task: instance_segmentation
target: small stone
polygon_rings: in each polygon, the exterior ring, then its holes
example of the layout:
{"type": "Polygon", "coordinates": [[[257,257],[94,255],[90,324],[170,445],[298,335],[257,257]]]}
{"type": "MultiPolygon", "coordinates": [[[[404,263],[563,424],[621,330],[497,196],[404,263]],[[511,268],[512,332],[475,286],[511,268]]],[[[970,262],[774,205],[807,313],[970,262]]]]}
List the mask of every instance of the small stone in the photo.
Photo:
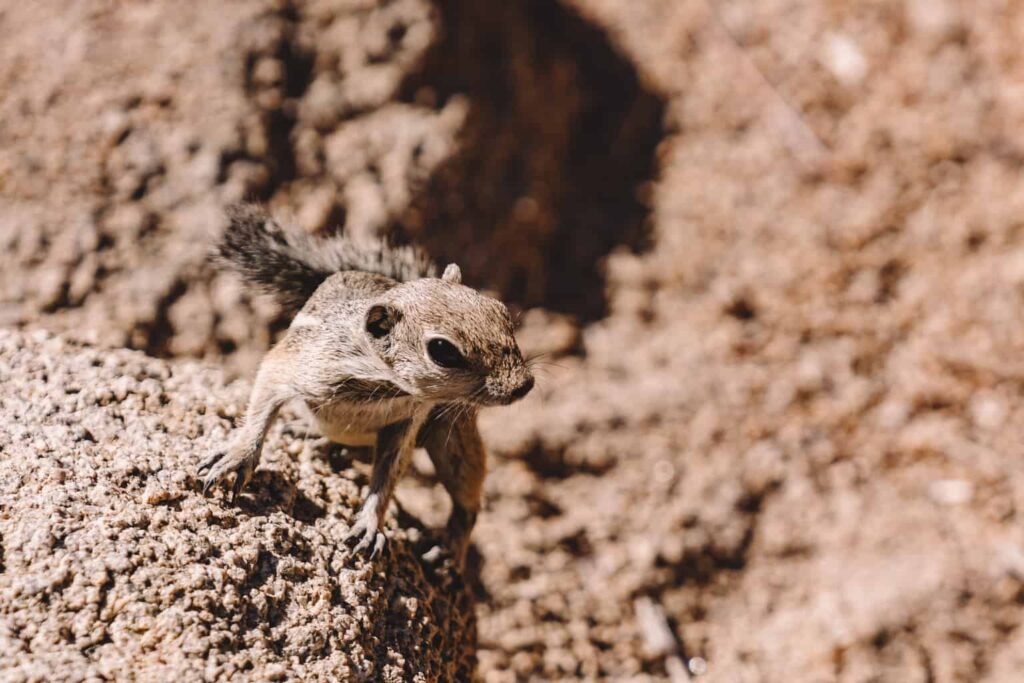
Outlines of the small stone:
{"type": "Polygon", "coordinates": [[[979,395],[972,399],[969,406],[971,417],[977,427],[988,430],[995,430],[1002,426],[1007,416],[1007,405],[996,396],[988,395],[979,395]]]}
{"type": "Polygon", "coordinates": [[[942,38],[951,34],[960,22],[956,8],[949,0],[907,0],[905,7],[908,23],[915,32],[934,38],[942,38]]]}
{"type": "Polygon", "coordinates": [[[823,50],[822,63],[841,84],[848,86],[854,86],[863,81],[868,71],[868,63],[859,46],[850,37],[840,34],[831,34],[827,37],[823,50]]]}
{"type": "Polygon", "coordinates": [[[706,674],[708,669],[707,663],[705,659],[701,657],[693,657],[688,660],[687,667],[692,675],[697,676],[706,674]]]}
{"type": "Polygon", "coordinates": [[[68,272],[66,266],[54,265],[40,270],[36,278],[36,288],[38,304],[42,310],[51,310],[59,307],[66,295],[68,280],[68,272]]]}
{"type": "Polygon", "coordinates": [[[897,400],[888,400],[879,406],[877,414],[878,418],[879,426],[885,429],[897,429],[905,424],[910,414],[910,407],[906,402],[897,400]]]}
{"type": "Polygon", "coordinates": [[[260,58],[253,70],[252,75],[253,82],[257,85],[267,87],[275,85],[281,82],[284,76],[284,66],[280,60],[267,57],[260,58]]]}
{"type": "Polygon", "coordinates": [[[945,479],[933,481],[929,486],[928,493],[932,500],[938,504],[950,506],[962,505],[971,501],[974,494],[974,486],[971,482],[961,479],[945,479]]]}

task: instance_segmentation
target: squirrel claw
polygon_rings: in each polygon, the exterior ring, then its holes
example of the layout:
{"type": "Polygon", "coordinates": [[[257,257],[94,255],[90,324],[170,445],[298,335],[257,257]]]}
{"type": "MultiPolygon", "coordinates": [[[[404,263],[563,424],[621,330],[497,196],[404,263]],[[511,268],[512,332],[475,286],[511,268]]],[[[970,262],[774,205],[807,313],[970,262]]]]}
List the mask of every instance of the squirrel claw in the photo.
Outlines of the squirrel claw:
{"type": "MultiPolygon", "coordinates": [[[[225,453],[224,451],[218,451],[213,454],[202,461],[197,469],[197,476],[204,477],[216,463],[224,457],[225,453]]],[[[204,485],[204,496],[206,493],[206,489],[209,487],[204,485]]]]}
{"type": "Polygon", "coordinates": [[[251,475],[251,469],[248,475],[240,468],[236,473],[235,479],[232,487],[232,491],[229,500],[233,504],[235,503],[238,497],[247,483],[251,475]]]}
{"type": "Polygon", "coordinates": [[[235,472],[235,479],[232,486],[229,502],[234,503],[252,476],[254,465],[249,459],[230,455],[226,452],[220,451],[212,455],[199,464],[196,474],[202,478],[202,492],[205,497],[214,486],[221,481],[231,472],[235,472]]]}
{"type": "Polygon", "coordinates": [[[367,524],[361,518],[354,526],[343,542],[352,549],[352,555],[362,554],[370,549],[369,560],[374,560],[381,555],[385,547],[387,539],[383,532],[377,530],[376,526],[367,524]]]}
{"type": "Polygon", "coordinates": [[[386,537],[383,532],[368,530],[359,535],[353,534],[346,541],[351,545],[350,541],[359,540],[352,548],[353,555],[362,554],[370,549],[368,559],[373,560],[380,556],[383,551],[386,544],[386,537]]]}
{"type": "Polygon", "coordinates": [[[370,554],[369,559],[372,561],[378,558],[382,553],[386,544],[386,536],[381,532],[377,532],[373,547],[370,554]]]}

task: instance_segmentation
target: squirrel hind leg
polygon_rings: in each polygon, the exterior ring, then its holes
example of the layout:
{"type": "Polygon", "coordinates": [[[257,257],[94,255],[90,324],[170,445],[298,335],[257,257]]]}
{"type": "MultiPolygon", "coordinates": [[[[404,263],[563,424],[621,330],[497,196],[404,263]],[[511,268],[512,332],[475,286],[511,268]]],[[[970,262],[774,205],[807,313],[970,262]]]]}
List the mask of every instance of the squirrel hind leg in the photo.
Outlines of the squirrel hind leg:
{"type": "Polygon", "coordinates": [[[464,565],[470,538],[481,504],[483,482],[486,472],[486,452],[477,427],[475,409],[462,410],[448,406],[440,406],[433,411],[418,435],[418,444],[426,449],[433,463],[439,479],[450,495],[452,502],[452,509],[447,525],[448,544],[455,564],[461,570],[464,565]]]}

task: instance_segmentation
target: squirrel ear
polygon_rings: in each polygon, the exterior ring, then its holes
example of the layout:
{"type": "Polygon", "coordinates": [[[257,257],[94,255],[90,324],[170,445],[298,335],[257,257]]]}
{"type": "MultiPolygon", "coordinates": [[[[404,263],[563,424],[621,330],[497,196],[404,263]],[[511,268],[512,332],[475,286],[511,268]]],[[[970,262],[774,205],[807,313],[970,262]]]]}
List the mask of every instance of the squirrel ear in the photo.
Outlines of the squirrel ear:
{"type": "Polygon", "coordinates": [[[399,320],[401,316],[398,310],[389,305],[378,304],[371,307],[367,313],[366,322],[366,330],[373,337],[378,339],[387,335],[399,320]]]}
{"type": "Polygon", "coordinates": [[[462,279],[461,271],[458,265],[454,263],[450,263],[446,267],[442,276],[442,280],[448,282],[461,285],[462,279]]]}

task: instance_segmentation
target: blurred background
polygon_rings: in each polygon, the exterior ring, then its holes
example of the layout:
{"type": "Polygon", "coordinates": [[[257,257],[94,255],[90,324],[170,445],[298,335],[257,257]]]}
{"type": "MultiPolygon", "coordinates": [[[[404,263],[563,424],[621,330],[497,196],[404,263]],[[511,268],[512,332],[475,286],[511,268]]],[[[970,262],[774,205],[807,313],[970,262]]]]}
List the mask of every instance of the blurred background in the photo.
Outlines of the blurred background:
{"type": "MultiPolygon", "coordinates": [[[[423,243],[438,260],[459,262],[469,284],[494,291],[521,312],[521,345],[542,358],[539,387],[524,403],[482,418],[493,461],[473,554],[481,677],[486,680],[1011,681],[1024,680],[1024,558],[1021,396],[1024,377],[1024,4],[1003,0],[523,0],[489,4],[471,0],[141,1],[84,0],[73,3],[0,2],[0,326],[40,327],[165,358],[203,358],[245,377],[287,323],[267,300],[250,298],[234,278],[212,272],[203,257],[223,225],[222,206],[243,198],[259,200],[310,232],[344,231],[423,243]]],[[[433,524],[443,524],[442,493],[425,479],[400,486],[401,504],[433,524]]]]}

